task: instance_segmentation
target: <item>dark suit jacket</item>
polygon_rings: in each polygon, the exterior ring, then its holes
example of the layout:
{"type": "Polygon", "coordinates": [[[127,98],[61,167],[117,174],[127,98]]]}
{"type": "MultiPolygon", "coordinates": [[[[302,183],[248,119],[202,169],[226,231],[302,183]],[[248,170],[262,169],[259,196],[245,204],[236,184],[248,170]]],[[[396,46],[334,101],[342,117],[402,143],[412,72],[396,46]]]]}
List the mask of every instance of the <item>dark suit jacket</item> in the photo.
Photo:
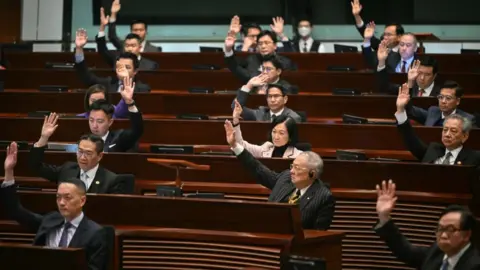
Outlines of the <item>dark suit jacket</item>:
{"type": "Polygon", "coordinates": [[[129,116],[131,125],[131,129],[112,130],[111,129],[105,141],[104,152],[136,152],[138,149],[137,145],[140,138],[143,134],[144,128],[143,122],[143,118],[141,112],[133,113],[129,112],[129,116]]]}
{"type": "MultiPolygon", "coordinates": [[[[403,139],[407,149],[420,161],[423,163],[433,163],[439,158],[445,156],[445,147],[443,144],[434,142],[427,145],[416,135],[408,119],[406,122],[400,125],[396,125],[403,139]]],[[[473,165],[477,166],[480,165],[480,152],[468,149],[464,147],[459,153],[454,163],[454,164],[469,165],[473,165]]]]}
{"type": "MultiPolygon", "coordinates": [[[[378,50],[379,45],[381,42],[381,40],[374,36],[373,35],[370,41],[370,45],[371,49],[375,51],[378,50]]],[[[356,27],[362,37],[364,38],[364,33],[366,28],[366,24],[364,23],[362,27],[356,27]]]]}
{"type": "MultiPolygon", "coordinates": [[[[406,107],[408,117],[426,126],[443,126],[440,124],[438,124],[442,117],[442,112],[438,106],[432,106],[428,108],[428,110],[414,106],[410,102],[406,107]]],[[[475,124],[475,118],[474,116],[463,111],[457,108],[456,113],[472,121],[472,124],[475,124]]]]}
{"type": "MultiPolygon", "coordinates": [[[[386,243],[389,248],[397,258],[399,260],[405,263],[409,266],[417,269],[428,270],[440,270],[445,253],[441,251],[436,243],[430,246],[430,247],[416,246],[411,245],[405,236],[401,233],[396,225],[391,220],[381,227],[375,229],[376,234],[380,236],[386,243]]],[[[476,270],[480,269],[480,257],[476,249],[471,245],[460,258],[454,269],[457,270],[476,270]]]]}
{"type": "MultiPolygon", "coordinates": [[[[43,163],[45,147],[32,147],[29,156],[29,166],[37,175],[50,181],[59,184],[63,180],[71,178],[80,178],[80,168],[76,162],[67,162],[60,166],[47,164],[43,163]]],[[[87,192],[90,193],[119,194],[125,193],[123,188],[124,184],[121,179],[117,179],[117,174],[107,170],[100,165],[94,179],[87,192]]]]}
{"type": "MultiPolygon", "coordinates": [[[[299,203],[303,228],[308,229],[327,230],[332,222],[335,206],[335,200],[331,192],[329,187],[320,180],[315,180],[311,186],[307,190],[305,194],[300,198],[299,203]]],[[[269,201],[274,202],[288,202],[288,198],[296,188],[291,180],[290,171],[286,170],[280,173],[272,171],[266,167],[256,159],[246,149],[237,157],[246,168],[252,173],[259,183],[272,191],[269,197],[269,201]]]]}
{"type": "MultiPolygon", "coordinates": [[[[265,106],[261,106],[257,109],[251,109],[245,106],[249,95],[250,94],[244,91],[238,90],[236,99],[239,102],[243,109],[241,116],[245,121],[271,121],[271,116],[269,108],[265,106]]],[[[299,123],[303,121],[299,114],[290,109],[285,107],[282,114],[290,117],[294,119],[294,120],[299,123]]],[[[232,101],[232,108],[233,110],[235,105],[232,101]]]]}
{"type": "MultiPolygon", "coordinates": [[[[116,30],[116,22],[111,22],[109,23],[108,32],[108,37],[114,46],[118,51],[123,51],[123,43],[118,37],[116,30]]],[[[162,52],[162,47],[157,47],[153,45],[147,41],[144,50],[144,52],[162,52]]]]}
{"type": "MultiPolygon", "coordinates": [[[[401,85],[395,83],[391,83],[389,77],[389,73],[388,73],[386,68],[378,72],[376,68],[375,70],[375,74],[378,86],[378,90],[380,93],[384,93],[390,95],[398,95],[398,90],[401,85]]],[[[429,96],[432,97],[437,97],[440,93],[441,88],[441,84],[437,83],[434,82],[434,86],[429,96]]],[[[415,98],[418,94],[419,89],[417,84],[415,84],[414,87],[410,88],[410,95],[415,98]]]]}
{"type": "MultiPolygon", "coordinates": [[[[229,57],[225,57],[225,61],[229,70],[243,83],[246,84],[251,78],[260,74],[260,67],[263,61],[262,55],[258,54],[254,54],[250,55],[245,59],[238,59],[234,54],[229,57]]],[[[297,66],[288,58],[280,55],[277,56],[284,68],[283,70],[297,70],[297,66]]]]}
{"type": "MultiPolygon", "coordinates": [[[[47,243],[48,235],[63,226],[65,219],[59,212],[51,212],[43,216],[32,212],[22,207],[16,192],[16,184],[5,188],[0,188],[0,200],[9,217],[13,219],[23,226],[36,233],[33,244],[37,246],[45,246],[47,243]]],[[[73,248],[85,248],[88,269],[95,270],[107,269],[108,254],[107,247],[107,240],[105,232],[101,226],[84,216],[74,234],[70,242],[68,247],[73,248]]]]}
{"type": "MultiPolygon", "coordinates": [[[[366,62],[369,67],[376,70],[378,65],[378,60],[376,52],[372,51],[372,47],[363,47],[362,45],[362,53],[366,62]]],[[[391,51],[388,55],[385,63],[386,67],[385,68],[387,72],[391,73],[395,73],[396,68],[398,64],[399,64],[401,60],[401,55],[397,52],[391,51]]],[[[418,58],[418,57],[415,53],[414,58],[414,60],[418,58]]],[[[414,61],[412,61],[411,65],[413,65],[414,61]]]]}
{"type": "MultiPolygon", "coordinates": [[[[321,42],[317,40],[314,40],[310,49],[309,52],[316,53],[318,53],[318,50],[321,44],[321,42]]],[[[294,41],[294,45],[293,46],[295,50],[295,52],[302,52],[302,48],[299,47],[300,40],[298,39],[294,41]]]]}
{"type": "MultiPolygon", "coordinates": [[[[281,41],[283,45],[283,47],[277,47],[276,52],[295,52],[295,50],[291,41],[281,41]]],[[[234,45],[234,50],[240,52],[242,51],[243,45],[244,44],[240,44],[235,46],[234,45]]],[[[255,49],[251,48],[250,48],[249,52],[255,52],[255,49]]]]}
{"type": "MultiPolygon", "coordinates": [[[[116,61],[117,57],[115,53],[111,51],[108,50],[105,37],[100,37],[96,36],[96,40],[98,53],[102,56],[107,63],[107,64],[113,68],[117,67],[116,66],[116,61]]],[[[142,56],[140,59],[139,64],[139,69],[137,70],[156,70],[159,68],[157,63],[153,61],[142,56]]]]}
{"type": "MultiPolygon", "coordinates": [[[[104,85],[109,92],[118,92],[119,85],[119,81],[117,77],[100,77],[96,76],[93,72],[89,70],[84,60],[83,62],[76,63],[75,66],[76,71],[83,83],[89,87],[93,85],[98,84],[104,85]]],[[[134,92],[150,92],[150,86],[141,82],[135,78],[135,87],[134,92]]]]}

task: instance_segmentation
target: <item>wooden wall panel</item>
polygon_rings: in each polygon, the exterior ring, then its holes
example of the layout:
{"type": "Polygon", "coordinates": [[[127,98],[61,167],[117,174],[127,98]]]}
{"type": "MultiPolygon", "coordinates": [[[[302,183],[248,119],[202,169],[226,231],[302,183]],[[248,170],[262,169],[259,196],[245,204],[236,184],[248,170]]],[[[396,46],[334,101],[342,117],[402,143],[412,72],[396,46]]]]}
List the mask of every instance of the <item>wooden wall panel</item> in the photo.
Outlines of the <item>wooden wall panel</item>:
{"type": "Polygon", "coordinates": [[[19,43],[21,36],[21,14],[22,0],[0,0],[0,43],[11,43],[15,41],[19,43]]]}

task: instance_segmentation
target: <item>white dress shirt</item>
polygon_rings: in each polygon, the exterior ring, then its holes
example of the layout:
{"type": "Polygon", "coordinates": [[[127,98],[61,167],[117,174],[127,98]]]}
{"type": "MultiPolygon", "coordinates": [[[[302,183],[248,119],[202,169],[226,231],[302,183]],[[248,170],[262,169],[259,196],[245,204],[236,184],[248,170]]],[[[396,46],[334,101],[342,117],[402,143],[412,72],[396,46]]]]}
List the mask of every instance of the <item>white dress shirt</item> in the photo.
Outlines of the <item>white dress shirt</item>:
{"type": "Polygon", "coordinates": [[[283,113],[284,109],[283,107],[281,110],[276,113],[273,113],[270,109],[270,114],[272,121],[273,119],[273,115],[275,115],[277,117],[281,115],[283,113]]]}
{"type": "Polygon", "coordinates": [[[448,152],[452,153],[451,154],[451,158],[450,156],[449,163],[450,165],[454,165],[455,161],[457,158],[460,151],[462,150],[463,146],[459,146],[458,148],[451,150],[451,151],[446,149],[445,151],[445,155],[439,158],[435,161],[435,164],[443,164],[443,163],[446,158],[448,152]]]}
{"type": "Polygon", "coordinates": [[[442,262],[447,258],[448,264],[447,270],[454,270],[455,267],[461,257],[471,245],[469,242],[465,247],[464,247],[455,255],[448,258],[447,255],[444,255],[442,262]]]}
{"type": "MultiPolygon", "coordinates": [[[[64,228],[63,224],[59,229],[50,233],[49,234],[47,240],[47,245],[45,246],[52,247],[59,247],[59,245],[64,228]]],[[[81,212],[80,215],[75,218],[71,221],[70,220],[71,225],[68,230],[67,241],[67,248],[72,239],[78,227],[84,216],[83,212],[81,212]]]]}
{"type": "Polygon", "coordinates": [[[99,167],[99,165],[98,163],[95,167],[86,172],[82,170],[80,170],[80,180],[82,180],[85,184],[87,192],[92,183],[94,179],[96,174],[99,167]]]}
{"type": "Polygon", "coordinates": [[[105,143],[107,136],[108,138],[109,132],[110,131],[107,131],[107,132],[103,137],[102,135],[102,139],[105,143]]]}
{"type": "MultiPolygon", "coordinates": [[[[434,87],[434,82],[432,82],[427,88],[423,89],[422,97],[426,97],[430,96],[431,93],[434,87]]],[[[419,89],[420,91],[420,88],[419,89]]]]}
{"type": "MultiPolygon", "coordinates": [[[[312,37],[307,38],[309,39],[300,39],[299,42],[299,49],[301,53],[306,53],[310,52],[312,46],[314,41],[312,37]],[[306,52],[305,49],[305,44],[306,46],[306,52]]],[[[319,53],[325,53],[325,46],[321,43],[317,51],[319,53]]]]}

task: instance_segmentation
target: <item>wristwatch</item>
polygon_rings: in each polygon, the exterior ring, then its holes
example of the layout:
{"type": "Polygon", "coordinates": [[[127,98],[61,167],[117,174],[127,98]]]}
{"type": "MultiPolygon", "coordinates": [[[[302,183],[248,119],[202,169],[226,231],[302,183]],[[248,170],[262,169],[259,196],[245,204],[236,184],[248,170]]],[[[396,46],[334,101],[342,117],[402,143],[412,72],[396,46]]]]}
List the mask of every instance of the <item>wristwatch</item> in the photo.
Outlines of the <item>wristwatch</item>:
{"type": "Polygon", "coordinates": [[[127,104],[128,107],[131,107],[136,105],[134,100],[131,104],[127,104]]]}

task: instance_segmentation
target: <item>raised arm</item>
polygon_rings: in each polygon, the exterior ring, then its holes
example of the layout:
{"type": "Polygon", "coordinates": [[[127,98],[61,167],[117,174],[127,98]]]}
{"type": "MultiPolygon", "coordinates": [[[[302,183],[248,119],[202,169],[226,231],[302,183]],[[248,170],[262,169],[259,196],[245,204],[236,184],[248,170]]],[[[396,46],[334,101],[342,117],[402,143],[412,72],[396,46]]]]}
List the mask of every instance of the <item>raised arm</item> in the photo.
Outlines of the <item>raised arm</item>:
{"type": "Polygon", "coordinates": [[[118,37],[116,29],[116,23],[117,15],[121,8],[120,0],[114,0],[112,4],[111,11],[111,13],[109,21],[109,26],[108,35],[109,39],[118,51],[123,51],[123,43],[118,37]]]}
{"type": "Polygon", "coordinates": [[[246,68],[246,62],[242,63],[239,62],[234,54],[233,48],[236,40],[236,36],[240,31],[241,27],[240,23],[240,19],[238,16],[234,16],[231,21],[230,29],[225,40],[224,49],[225,57],[225,61],[229,70],[238,78],[244,83],[248,82],[251,76],[246,68]]]}
{"type": "Polygon", "coordinates": [[[99,32],[96,37],[96,41],[98,53],[102,56],[107,64],[111,67],[115,67],[116,59],[116,58],[115,54],[109,51],[107,47],[105,33],[105,28],[109,23],[109,16],[105,16],[105,13],[103,7],[100,10],[100,25],[99,32]]]}
{"type": "Polygon", "coordinates": [[[85,29],[79,29],[76,33],[76,38],[75,42],[76,46],[75,53],[75,69],[77,74],[85,85],[90,86],[95,84],[99,84],[108,85],[107,79],[98,77],[89,70],[85,62],[85,58],[83,49],[86,44],[88,40],[87,33],[85,29]]]}
{"type": "Polygon", "coordinates": [[[240,127],[240,117],[242,114],[243,109],[239,102],[235,100],[234,99],[235,107],[233,114],[233,124],[229,122],[226,122],[226,125],[231,125],[234,129],[235,139],[237,143],[241,145],[254,156],[259,158],[264,150],[264,147],[259,145],[252,144],[246,141],[244,141],[242,135],[240,127]]]}

